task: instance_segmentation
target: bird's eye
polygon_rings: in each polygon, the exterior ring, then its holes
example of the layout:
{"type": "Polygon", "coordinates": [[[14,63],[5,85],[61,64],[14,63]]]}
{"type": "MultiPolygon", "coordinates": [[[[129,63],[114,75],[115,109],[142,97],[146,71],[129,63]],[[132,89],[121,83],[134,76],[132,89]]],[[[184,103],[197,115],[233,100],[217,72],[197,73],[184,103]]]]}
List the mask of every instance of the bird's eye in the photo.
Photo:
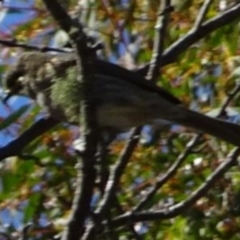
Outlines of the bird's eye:
{"type": "Polygon", "coordinates": [[[15,84],[11,83],[10,85],[8,81],[8,83],[6,92],[6,96],[3,100],[4,103],[6,103],[10,97],[16,94],[19,94],[23,88],[23,81],[24,81],[23,77],[19,77],[14,83],[15,84]]]}
{"type": "Polygon", "coordinates": [[[17,83],[17,84],[21,84],[22,85],[24,81],[24,77],[22,76],[18,78],[17,83]]]}
{"type": "Polygon", "coordinates": [[[23,75],[22,71],[10,71],[4,79],[3,84],[6,87],[4,88],[8,90],[12,91],[10,90],[17,88],[15,87],[19,85],[20,84],[21,84],[21,86],[24,78],[22,77],[23,75]]]}
{"type": "Polygon", "coordinates": [[[14,92],[19,92],[23,87],[24,77],[19,77],[15,84],[15,86],[13,88],[14,92]]]}

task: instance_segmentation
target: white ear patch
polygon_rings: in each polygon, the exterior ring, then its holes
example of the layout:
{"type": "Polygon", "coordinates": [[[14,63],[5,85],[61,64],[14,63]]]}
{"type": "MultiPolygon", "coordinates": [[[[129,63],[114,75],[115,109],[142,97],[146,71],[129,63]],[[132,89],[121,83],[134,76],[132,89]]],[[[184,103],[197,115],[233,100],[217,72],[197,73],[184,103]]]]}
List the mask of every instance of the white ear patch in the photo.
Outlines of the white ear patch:
{"type": "Polygon", "coordinates": [[[20,83],[24,82],[24,76],[22,76],[18,78],[18,82],[22,82],[20,83]]]}

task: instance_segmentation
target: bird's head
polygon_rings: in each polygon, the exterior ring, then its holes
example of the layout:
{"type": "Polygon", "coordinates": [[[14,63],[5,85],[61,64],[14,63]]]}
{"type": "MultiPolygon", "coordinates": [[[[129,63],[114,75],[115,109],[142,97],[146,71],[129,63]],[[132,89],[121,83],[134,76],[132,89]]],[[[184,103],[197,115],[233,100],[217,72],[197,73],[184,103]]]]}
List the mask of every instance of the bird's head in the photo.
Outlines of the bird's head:
{"type": "Polygon", "coordinates": [[[6,93],[6,97],[2,101],[6,103],[8,100],[8,99],[14,95],[23,94],[24,84],[24,72],[20,70],[14,69],[16,70],[9,71],[9,72],[3,80],[3,87],[6,93]]]}
{"type": "Polygon", "coordinates": [[[36,80],[37,72],[43,65],[44,67],[48,60],[48,56],[44,53],[36,52],[23,52],[18,58],[14,66],[12,66],[6,75],[3,80],[3,87],[5,90],[7,95],[6,96],[3,101],[6,102],[11,96],[16,95],[29,95],[29,93],[28,88],[31,81],[35,81],[36,80]]]}

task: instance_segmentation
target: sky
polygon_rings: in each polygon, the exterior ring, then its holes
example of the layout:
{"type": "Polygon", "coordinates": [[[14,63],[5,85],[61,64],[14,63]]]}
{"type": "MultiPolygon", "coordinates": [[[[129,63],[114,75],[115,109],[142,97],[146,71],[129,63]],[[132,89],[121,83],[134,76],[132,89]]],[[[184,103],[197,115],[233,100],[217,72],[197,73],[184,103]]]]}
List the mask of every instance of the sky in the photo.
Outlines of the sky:
{"type": "MultiPolygon", "coordinates": [[[[35,11],[31,9],[35,0],[5,0],[0,9],[0,38],[4,39],[15,38],[11,34],[13,29],[17,26],[32,19],[35,15],[35,11]]],[[[8,107],[4,106],[0,100],[0,119],[4,118],[18,109],[22,106],[26,104],[32,102],[28,98],[15,96],[8,101],[8,107]]],[[[2,131],[0,134],[0,147],[6,144],[13,139],[12,138],[11,134],[7,131],[2,131]]],[[[0,88],[0,94],[1,98],[5,96],[2,88],[0,88]]],[[[1,65],[1,58],[0,63],[1,65]]]]}
{"type": "MultiPolygon", "coordinates": [[[[3,5],[1,5],[0,10],[0,39],[6,39],[6,37],[11,38],[12,29],[13,29],[18,25],[28,21],[34,17],[35,13],[31,8],[35,0],[5,0],[3,5]],[[17,9],[21,9],[21,11],[17,11],[17,9]]],[[[19,229],[21,225],[23,214],[22,212],[6,208],[0,212],[0,223],[2,222],[5,227],[11,225],[19,229]]],[[[31,101],[27,98],[23,97],[13,97],[8,101],[9,108],[5,106],[1,103],[1,99],[0,100],[0,118],[6,117],[11,113],[18,109],[22,106],[26,104],[30,104],[31,101]]],[[[0,131],[0,147],[6,144],[14,138],[10,135],[8,131],[0,131]]],[[[3,90],[0,86],[0,94],[1,98],[4,96],[3,90]]],[[[4,230],[0,224],[0,231],[4,230]]],[[[1,184],[1,178],[0,180],[0,186],[1,184]]],[[[1,64],[1,58],[0,61],[1,64]]]]}

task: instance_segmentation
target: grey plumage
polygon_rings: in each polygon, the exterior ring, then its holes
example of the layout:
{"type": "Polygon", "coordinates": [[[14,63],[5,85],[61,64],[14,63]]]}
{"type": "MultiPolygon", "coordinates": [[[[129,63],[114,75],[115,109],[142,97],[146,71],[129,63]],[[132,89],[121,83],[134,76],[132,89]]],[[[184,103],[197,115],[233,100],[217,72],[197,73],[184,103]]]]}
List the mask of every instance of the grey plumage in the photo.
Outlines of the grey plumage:
{"type": "MultiPolygon", "coordinates": [[[[113,129],[121,132],[129,128],[145,124],[150,124],[157,119],[162,119],[173,122],[205,132],[236,145],[240,146],[240,126],[227,122],[211,118],[202,114],[194,112],[183,107],[180,101],[172,95],[163,89],[154,85],[135,73],[129,71],[118,66],[100,60],[96,60],[96,75],[91,85],[90,101],[96,106],[97,123],[100,129],[113,129]]],[[[29,53],[24,53],[18,60],[15,66],[8,73],[5,80],[7,89],[13,94],[21,93],[29,96],[34,99],[54,117],[61,120],[74,123],[79,121],[79,117],[81,93],[81,86],[76,80],[77,73],[74,55],[56,56],[44,53],[31,52],[29,53]]]]}

